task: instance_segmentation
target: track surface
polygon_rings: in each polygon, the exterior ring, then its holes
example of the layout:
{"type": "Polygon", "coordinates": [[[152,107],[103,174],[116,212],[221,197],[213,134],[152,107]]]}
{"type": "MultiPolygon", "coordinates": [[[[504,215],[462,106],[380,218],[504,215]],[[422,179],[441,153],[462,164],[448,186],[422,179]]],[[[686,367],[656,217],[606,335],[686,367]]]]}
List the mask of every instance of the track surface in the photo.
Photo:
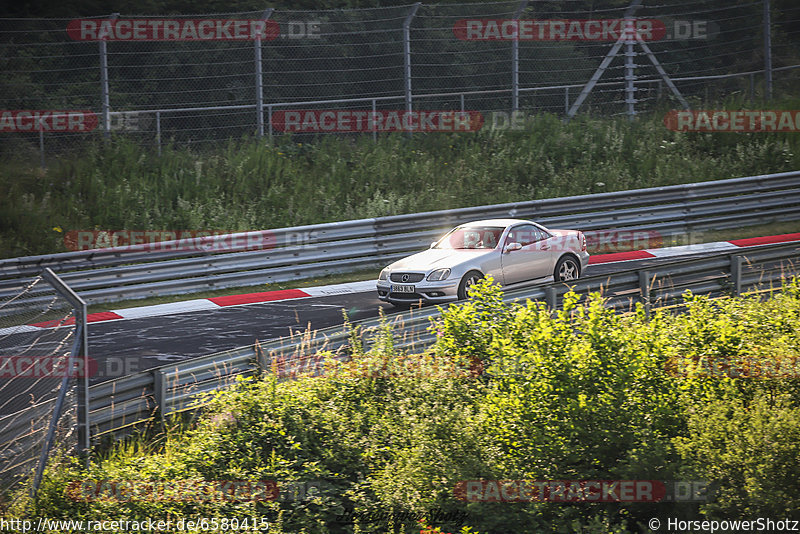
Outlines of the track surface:
{"type": "MultiPolygon", "coordinates": [[[[261,303],[155,317],[95,323],[90,326],[90,356],[98,361],[98,375],[91,379],[93,383],[161,365],[253,343],[257,339],[263,341],[287,335],[292,331],[301,331],[310,325],[313,330],[342,324],[343,309],[353,321],[376,317],[381,307],[388,316],[398,311],[393,306],[379,301],[375,292],[371,292],[261,303]]],[[[587,266],[584,276],[608,274],[632,268],[643,268],[675,260],[676,258],[658,258],[587,266]]]]}
{"type": "MultiPolygon", "coordinates": [[[[382,308],[387,316],[401,311],[378,300],[375,290],[299,298],[292,289],[279,297],[288,299],[242,305],[237,302],[248,301],[250,295],[225,297],[229,304],[198,309],[189,302],[178,308],[189,309],[166,315],[149,315],[152,308],[141,308],[147,316],[128,310],[128,318],[121,320],[99,320],[89,325],[90,384],[95,384],[155,367],[250,344],[257,340],[266,341],[310,328],[315,330],[342,324],[344,311],[352,322],[375,317],[382,308]]],[[[33,381],[17,379],[0,387],[0,415],[15,412],[33,402],[52,397],[58,389],[61,379],[53,377],[33,381]]],[[[628,253],[619,257],[604,256],[613,262],[591,264],[585,269],[584,276],[606,275],[629,269],[644,269],[664,263],[712,255],[713,251],[708,250],[695,254],[615,261],[632,255],[628,253]]],[[[30,331],[6,335],[5,340],[9,349],[15,343],[22,347],[42,334],[30,331]]],[[[336,290],[334,286],[329,286],[325,293],[336,290]]],[[[50,333],[38,339],[43,343],[50,333]]],[[[55,335],[57,330],[44,329],[55,335]]],[[[748,242],[737,246],[757,244],[748,242]]],[[[370,282],[365,287],[374,287],[370,282]]]]}
{"type": "MultiPolygon", "coordinates": [[[[342,324],[344,311],[352,321],[376,317],[380,308],[388,315],[401,311],[378,300],[376,291],[340,294],[209,308],[163,315],[93,322],[89,326],[90,385],[167,364],[251,344],[256,340],[266,341],[310,328],[319,329],[342,324]]],[[[31,404],[55,397],[62,379],[56,375],[34,379],[19,377],[8,382],[0,382],[0,416],[17,412],[31,404]]],[[[24,349],[35,339],[42,355],[52,352],[52,345],[65,336],[62,329],[48,329],[8,334],[3,340],[9,353],[34,354],[24,349]]],[[[646,266],[675,259],[663,258],[590,265],[586,270],[585,275],[610,273],[637,266],[646,266]]]]}

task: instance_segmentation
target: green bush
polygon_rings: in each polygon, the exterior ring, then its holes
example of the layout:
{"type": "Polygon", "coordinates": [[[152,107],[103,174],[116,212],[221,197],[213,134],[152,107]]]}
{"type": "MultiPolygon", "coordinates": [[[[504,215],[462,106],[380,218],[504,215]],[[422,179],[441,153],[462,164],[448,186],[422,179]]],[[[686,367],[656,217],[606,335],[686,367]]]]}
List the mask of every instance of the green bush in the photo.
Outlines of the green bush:
{"type": "Polygon", "coordinates": [[[376,333],[369,351],[354,343],[350,362],[328,360],[324,376],[280,380],[273,374],[241,382],[235,389],[217,393],[194,427],[153,440],[114,447],[85,473],[75,465],[49,469],[33,513],[50,517],[195,517],[264,515],[274,522],[272,532],[412,532],[414,516],[445,532],[459,531],[462,521],[437,521],[430,511],[453,514],[478,532],[635,532],[643,530],[651,517],[689,519],[748,519],[757,516],[798,519],[800,487],[800,390],[797,378],[734,378],[709,375],[691,364],[714,358],[777,358],[800,355],[800,289],[796,279],[770,301],[755,297],[712,300],[686,295],[686,313],[674,315],[656,310],[649,319],[640,307],[623,316],[605,308],[599,294],[582,301],[574,294],[567,295],[562,309],[553,314],[540,303],[510,304],[502,302],[500,290],[487,279],[474,288],[472,301],[446,309],[431,325],[438,343],[422,356],[397,350],[388,322],[376,333]],[[709,480],[714,493],[710,502],[664,503],[465,502],[455,489],[461,480],[709,480]],[[68,480],[228,480],[323,481],[320,491],[301,500],[282,499],[266,502],[73,502],[63,495],[68,480]],[[391,514],[393,520],[378,522],[340,520],[344,512],[391,514]]]}

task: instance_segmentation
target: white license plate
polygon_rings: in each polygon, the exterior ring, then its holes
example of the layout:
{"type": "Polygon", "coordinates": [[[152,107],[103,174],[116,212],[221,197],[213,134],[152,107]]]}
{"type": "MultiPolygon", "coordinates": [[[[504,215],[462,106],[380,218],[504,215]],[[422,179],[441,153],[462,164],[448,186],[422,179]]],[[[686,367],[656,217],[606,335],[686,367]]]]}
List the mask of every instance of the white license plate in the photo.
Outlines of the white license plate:
{"type": "Polygon", "coordinates": [[[391,290],[392,292],[401,293],[414,293],[415,291],[415,286],[413,285],[391,285],[391,290]]]}

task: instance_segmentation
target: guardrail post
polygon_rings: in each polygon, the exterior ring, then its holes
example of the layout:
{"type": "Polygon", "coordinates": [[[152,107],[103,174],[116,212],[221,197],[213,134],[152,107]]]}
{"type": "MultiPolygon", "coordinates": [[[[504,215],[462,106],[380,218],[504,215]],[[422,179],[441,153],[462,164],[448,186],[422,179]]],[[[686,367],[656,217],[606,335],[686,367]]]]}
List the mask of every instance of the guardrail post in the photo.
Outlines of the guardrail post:
{"type": "Polygon", "coordinates": [[[730,264],[731,272],[731,281],[732,283],[734,296],[738,297],[741,295],[742,285],[742,280],[741,271],[744,258],[739,255],[734,255],[730,257],[731,265],[730,264]]]}
{"type": "Polygon", "coordinates": [[[157,368],[153,370],[154,386],[154,398],[159,414],[160,420],[162,424],[165,422],[165,412],[167,405],[166,401],[167,397],[167,386],[165,373],[160,369],[157,368]]]}
{"type": "Polygon", "coordinates": [[[258,340],[256,340],[254,344],[254,351],[255,355],[256,363],[259,369],[262,373],[266,372],[270,370],[270,366],[265,353],[262,348],[258,340]]]}
{"type": "Polygon", "coordinates": [[[652,304],[650,298],[650,273],[647,271],[638,271],[639,279],[639,284],[641,293],[642,303],[643,301],[646,317],[650,318],[652,304]]]}
{"type": "Polygon", "coordinates": [[[551,312],[555,312],[557,305],[557,293],[556,288],[552,286],[549,286],[545,288],[546,303],[551,312]]]}

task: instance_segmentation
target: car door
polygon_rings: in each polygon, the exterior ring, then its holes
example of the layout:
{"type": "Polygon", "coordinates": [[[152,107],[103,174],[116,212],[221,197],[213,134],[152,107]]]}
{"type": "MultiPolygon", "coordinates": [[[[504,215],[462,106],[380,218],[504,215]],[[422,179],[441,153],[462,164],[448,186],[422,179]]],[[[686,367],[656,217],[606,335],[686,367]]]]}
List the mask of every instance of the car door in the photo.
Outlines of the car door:
{"type": "Polygon", "coordinates": [[[507,235],[502,248],[501,261],[503,272],[504,285],[509,285],[547,276],[551,274],[551,260],[552,252],[547,240],[548,236],[539,228],[531,224],[521,224],[511,228],[507,235]],[[518,243],[523,247],[517,250],[506,251],[506,247],[511,243],[518,243]]]}

